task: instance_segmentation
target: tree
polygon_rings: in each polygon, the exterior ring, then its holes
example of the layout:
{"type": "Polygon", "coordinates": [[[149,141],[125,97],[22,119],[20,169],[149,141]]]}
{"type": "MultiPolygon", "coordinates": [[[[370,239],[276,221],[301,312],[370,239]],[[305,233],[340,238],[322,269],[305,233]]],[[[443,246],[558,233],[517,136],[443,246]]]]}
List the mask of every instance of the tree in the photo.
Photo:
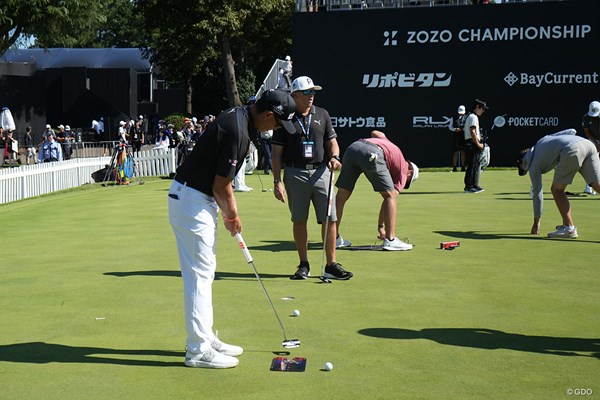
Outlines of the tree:
{"type": "Polygon", "coordinates": [[[34,37],[42,43],[50,42],[50,39],[60,43],[65,47],[72,47],[79,39],[78,35],[84,33],[93,27],[106,23],[106,7],[102,0],[18,0],[3,0],[4,5],[0,9],[0,55],[4,54],[7,50],[19,40],[34,37]]]}
{"type": "MultiPolygon", "coordinates": [[[[161,73],[168,81],[185,84],[187,96],[187,112],[192,114],[192,86],[194,82],[201,82],[215,86],[206,80],[215,76],[214,65],[220,65],[227,101],[230,106],[241,104],[237,81],[239,77],[236,73],[236,63],[245,64],[245,54],[257,54],[261,50],[247,51],[251,48],[265,48],[264,38],[268,33],[261,28],[273,14],[282,14],[287,22],[287,27],[291,27],[291,17],[296,1],[287,0],[135,0],[136,9],[143,16],[145,32],[144,48],[152,63],[159,66],[161,73]]],[[[245,79],[256,77],[251,68],[243,68],[245,79]]],[[[289,35],[280,39],[282,41],[289,40],[289,35]]]]}

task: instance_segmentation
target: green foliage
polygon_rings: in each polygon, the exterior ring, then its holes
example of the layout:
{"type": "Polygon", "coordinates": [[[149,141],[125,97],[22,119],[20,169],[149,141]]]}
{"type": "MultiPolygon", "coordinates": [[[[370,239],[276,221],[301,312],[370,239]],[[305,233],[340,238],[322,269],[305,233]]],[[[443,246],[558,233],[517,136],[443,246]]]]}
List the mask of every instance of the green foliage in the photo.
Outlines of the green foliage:
{"type": "Polygon", "coordinates": [[[173,114],[166,116],[164,119],[167,124],[173,124],[176,130],[180,130],[183,125],[184,120],[185,118],[189,118],[189,116],[184,114],[173,114]]]}
{"type": "Polygon", "coordinates": [[[291,17],[295,4],[294,0],[200,0],[136,0],[135,5],[136,13],[143,18],[144,40],[143,45],[151,61],[160,67],[161,74],[171,82],[194,82],[194,107],[213,113],[227,106],[224,80],[222,75],[223,57],[217,39],[221,35],[227,35],[235,65],[241,99],[244,103],[251,93],[255,93],[257,86],[256,77],[263,78],[275,59],[290,53],[291,17]]]}
{"type": "Polygon", "coordinates": [[[106,23],[107,10],[104,0],[63,0],[59,1],[45,0],[7,0],[0,16],[0,54],[4,53],[21,35],[32,36],[40,43],[48,43],[65,47],[75,47],[80,40],[80,36],[87,36],[88,32],[95,26],[106,23]]]}

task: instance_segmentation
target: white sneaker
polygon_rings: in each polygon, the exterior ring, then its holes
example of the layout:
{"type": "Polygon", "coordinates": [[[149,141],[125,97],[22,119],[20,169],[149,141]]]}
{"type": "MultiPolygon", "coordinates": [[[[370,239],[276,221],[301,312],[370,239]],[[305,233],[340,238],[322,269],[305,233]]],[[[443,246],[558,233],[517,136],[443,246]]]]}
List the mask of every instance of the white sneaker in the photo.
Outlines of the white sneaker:
{"type": "Polygon", "coordinates": [[[585,189],[584,189],[583,193],[592,195],[596,195],[597,194],[593,188],[591,187],[586,185],[585,189]]]}
{"type": "Polygon", "coordinates": [[[216,335],[214,339],[211,343],[212,348],[220,353],[228,356],[235,357],[242,355],[243,351],[243,348],[239,346],[229,344],[222,342],[216,335]]]}
{"type": "Polygon", "coordinates": [[[215,349],[211,348],[201,353],[193,353],[189,351],[186,352],[185,365],[189,367],[200,368],[212,368],[216,369],[225,368],[231,368],[236,367],[239,363],[239,359],[217,352],[215,349]]]}
{"type": "Polygon", "coordinates": [[[389,251],[403,251],[412,250],[413,246],[414,245],[410,244],[404,242],[400,240],[397,237],[392,240],[384,239],[383,249],[389,251]]]}
{"type": "Polygon", "coordinates": [[[253,190],[253,188],[246,186],[242,186],[233,190],[236,192],[249,192],[253,190]]]}
{"type": "Polygon", "coordinates": [[[570,228],[566,226],[561,225],[556,227],[557,229],[556,231],[550,232],[547,235],[548,237],[553,238],[577,238],[578,236],[576,226],[571,229],[570,228]]]}
{"type": "Polygon", "coordinates": [[[341,235],[338,235],[336,239],[336,248],[350,247],[352,244],[351,242],[342,238],[341,235]]]}

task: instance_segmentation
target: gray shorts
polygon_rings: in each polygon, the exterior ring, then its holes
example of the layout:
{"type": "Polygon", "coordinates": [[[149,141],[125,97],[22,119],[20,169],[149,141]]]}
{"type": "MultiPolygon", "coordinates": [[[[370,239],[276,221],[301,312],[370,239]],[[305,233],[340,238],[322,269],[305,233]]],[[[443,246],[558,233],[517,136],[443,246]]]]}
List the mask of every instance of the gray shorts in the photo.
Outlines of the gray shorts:
{"type": "Polygon", "coordinates": [[[358,140],[350,145],[345,151],[342,162],[342,169],[339,177],[336,183],[336,187],[353,191],[359,177],[363,172],[372,186],[374,191],[379,192],[389,192],[395,190],[393,182],[385,160],[383,150],[375,144],[369,142],[358,140]]]}
{"type": "MultiPolygon", "coordinates": [[[[308,220],[309,206],[312,201],[318,224],[324,222],[327,216],[328,194],[330,175],[329,169],[324,165],[316,170],[309,170],[286,167],[283,179],[288,199],[288,204],[291,214],[291,218],[292,222],[299,222],[308,220]]],[[[337,221],[335,205],[335,193],[332,194],[333,199],[330,220],[332,222],[337,221]]]]}
{"type": "Polygon", "coordinates": [[[595,145],[590,140],[580,140],[570,144],[562,149],[558,163],[555,169],[553,181],[560,184],[571,184],[577,171],[581,174],[587,184],[600,181],[600,159],[595,145]]]}

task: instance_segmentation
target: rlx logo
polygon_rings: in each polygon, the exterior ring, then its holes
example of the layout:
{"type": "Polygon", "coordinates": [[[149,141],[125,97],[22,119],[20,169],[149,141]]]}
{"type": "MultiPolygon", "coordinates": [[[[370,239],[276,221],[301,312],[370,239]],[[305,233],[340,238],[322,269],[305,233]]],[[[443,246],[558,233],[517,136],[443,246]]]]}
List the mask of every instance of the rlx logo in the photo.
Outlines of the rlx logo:
{"type": "Polygon", "coordinates": [[[441,120],[437,121],[431,116],[413,116],[413,128],[439,128],[443,127],[447,128],[451,122],[452,118],[443,116],[441,120]]]}

